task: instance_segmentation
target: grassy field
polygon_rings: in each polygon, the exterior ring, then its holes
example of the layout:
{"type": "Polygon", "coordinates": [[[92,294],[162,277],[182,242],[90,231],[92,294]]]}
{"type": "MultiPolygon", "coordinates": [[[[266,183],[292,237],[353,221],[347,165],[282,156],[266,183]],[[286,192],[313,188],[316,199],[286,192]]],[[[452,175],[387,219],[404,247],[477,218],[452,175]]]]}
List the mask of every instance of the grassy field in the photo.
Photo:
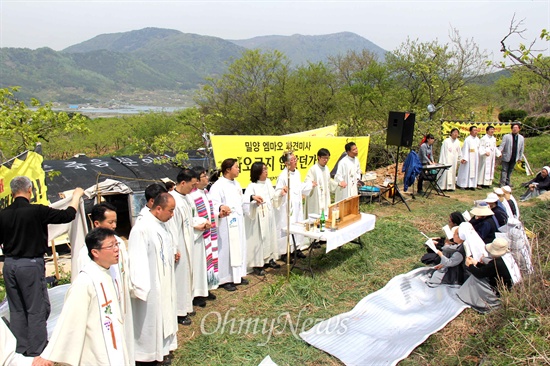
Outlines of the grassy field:
{"type": "MultiPolygon", "coordinates": [[[[393,277],[423,265],[418,261],[424,252],[422,231],[428,235],[442,235],[440,228],[446,224],[449,212],[470,209],[475,199],[483,199],[490,189],[473,191],[457,191],[450,194],[450,198],[433,196],[428,199],[418,198],[407,201],[413,211],[408,211],[405,205],[385,206],[376,204],[362,205],[361,211],[377,215],[376,229],[363,235],[364,249],[350,243],[325,255],[316,250],[313,258],[314,278],[298,271],[291,273],[290,280],[286,280],[286,269],[269,270],[266,277],[249,276],[250,285],[241,287],[234,293],[216,289],[217,300],[208,303],[205,309],[198,308],[191,327],[180,326],[178,349],[175,354],[173,365],[257,365],[268,354],[278,365],[341,365],[339,360],[307,344],[298,337],[299,332],[310,328],[316,322],[350,310],[365,296],[383,287],[393,277]]],[[[528,228],[539,234],[534,247],[536,273],[514,288],[512,292],[503,294],[503,307],[487,316],[468,309],[412,352],[400,365],[537,365],[550,364],[550,292],[548,288],[550,271],[550,240],[548,235],[550,203],[540,202],[520,203],[523,221],[528,228]]],[[[547,162],[547,155],[534,144],[530,161],[535,171],[547,162]]],[[[526,176],[515,172],[512,178],[515,187],[528,180],[526,176]]],[[[4,296],[2,279],[0,279],[0,299],[4,296]]],[[[514,193],[517,199],[523,191],[519,188],[514,193]]]]}
{"type": "MultiPolygon", "coordinates": [[[[285,271],[268,272],[266,278],[250,276],[251,285],[241,287],[234,293],[217,290],[218,299],[203,309],[198,309],[190,327],[180,327],[179,346],[173,364],[244,365],[256,365],[268,354],[278,365],[340,365],[340,361],[300,340],[299,333],[310,328],[315,322],[350,310],[366,295],[383,287],[392,277],[421,266],[419,259],[425,251],[420,230],[429,235],[441,235],[440,228],[446,224],[448,214],[453,211],[463,211],[472,207],[473,200],[485,198],[490,189],[473,191],[455,191],[450,198],[442,197],[418,198],[408,201],[412,211],[408,211],[404,205],[382,206],[378,204],[362,205],[362,211],[377,215],[376,229],[362,236],[364,249],[352,243],[325,255],[319,250],[314,254],[313,263],[315,277],[296,271],[287,283],[285,271]]],[[[476,365],[545,364],[550,353],[548,344],[550,304],[543,279],[548,277],[548,238],[542,234],[537,242],[538,272],[511,293],[503,296],[503,308],[489,315],[482,315],[468,309],[441,331],[432,336],[400,364],[405,365],[476,365]]],[[[550,204],[521,204],[523,216],[527,226],[537,231],[548,224],[547,213],[550,204]]],[[[515,173],[512,180],[516,188],[526,177],[515,173]]]]}

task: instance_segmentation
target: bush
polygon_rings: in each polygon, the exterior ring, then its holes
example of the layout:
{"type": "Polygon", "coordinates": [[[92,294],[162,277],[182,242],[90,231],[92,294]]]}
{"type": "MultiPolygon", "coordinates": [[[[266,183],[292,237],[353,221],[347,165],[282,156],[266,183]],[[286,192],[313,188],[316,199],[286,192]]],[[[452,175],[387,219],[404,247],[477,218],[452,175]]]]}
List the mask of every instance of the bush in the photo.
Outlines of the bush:
{"type": "Polygon", "coordinates": [[[509,122],[520,121],[524,119],[527,115],[527,113],[525,110],[513,109],[509,109],[507,110],[503,110],[503,111],[499,113],[498,118],[500,122],[509,122]]]}
{"type": "Polygon", "coordinates": [[[522,129],[522,134],[526,137],[537,136],[543,133],[549,129],[550,123],[550,116],[530,116],[524,119],[523,124],[526,128],[522,129]]]}

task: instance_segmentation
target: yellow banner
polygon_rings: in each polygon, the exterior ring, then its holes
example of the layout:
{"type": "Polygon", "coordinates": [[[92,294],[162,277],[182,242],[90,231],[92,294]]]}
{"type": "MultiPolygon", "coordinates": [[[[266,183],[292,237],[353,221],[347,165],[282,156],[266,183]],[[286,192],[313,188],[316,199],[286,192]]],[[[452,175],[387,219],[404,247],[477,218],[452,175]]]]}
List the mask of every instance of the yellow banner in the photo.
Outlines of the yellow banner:
{"type": "Polygon", "coordinates": [[[216,165],[218,169],[226,158],[235,158],[239,160],[241,173],[237,179],[244,189],[250,182],[250,168],[253,163],[259,161],[265,163],[268,168],[268,178],[275,184],[277,178],[284,168],[280,160],[285,151],[287,142],[291,142],[294,153],[298,160],[297,167],[301,174],[303,180],[308,170],[315,164],[318,150],[324,147],[330,151],[331,157],[327,165],[330,170],[334,167],[340,156],[345,150],[345,144],[351,141],[355,142],[359,151],[359,158],[361,169],[365,172],[370,137],[311,137],[289,136],[221,136],[211,135],[211,139],[216,165]]]}
{"type": "Polygon", "coordinates": [[[337,136],[337,124],[332,125],[324,127],[306,131],[300,132],[297,133],[284,135],[285,136],[300,136],[321,137],[332,137],[337,136]]]}
{"type": "Polygon", "coordinates": [[[33,186],[31,201],[31,203],[37,203],[46,205],[50,205],[47,196],[47,188],[45,182],[45,174],[42,165],[43,158],[41,155],[34,152],[28,152],[25,160],[14,159],[11,169],[3,165],[0,168],[0,210],[3,209],[11,204],[13,200],[11,193],[10,183],[13,178],[17,176],[26,176],[31,179],[33,186]]]}
{"type": "Polygon", "coordinates": [[[481,138],[486,134],[486,130],[487,126],[492,126],[495,128],[494,135],[497,141],[497,146],[500,145],[503,135],[511,133],[511,124],[507,122],[462,122],[449,122],[447,121],[442,123],[442,134],[443,139],[448,137],[450,133],[453,128],[457,128],[459,131],[459,140],[462,142],[466,137],[470,135],[469,130],[470,126],[477,126],[478,130],[478,137],[481,138]]]}

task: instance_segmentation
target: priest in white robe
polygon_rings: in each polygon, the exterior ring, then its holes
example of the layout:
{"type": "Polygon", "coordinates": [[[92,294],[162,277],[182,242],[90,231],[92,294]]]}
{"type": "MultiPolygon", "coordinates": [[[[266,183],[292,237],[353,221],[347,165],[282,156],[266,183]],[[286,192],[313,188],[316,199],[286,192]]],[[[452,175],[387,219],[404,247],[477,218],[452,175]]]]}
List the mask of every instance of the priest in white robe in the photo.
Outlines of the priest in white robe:
{"type": "MultiPolygon", "coordinates": [[[[302,182],[300,173],[296,168],[297,164],[297,160],[294,154],[285,154],[282,159],[286,166],[278,177],[275,189],[277,195],[284,196],[283,201],[279,209],[275,213],[276,221],[277,225],[279,254],[286,256],[287,252],[287,235],[286,231],[289,215],[291,223],[299,222],[304,220],[302,197],[309,195],[312,189],[312,182],[302,182]],[[290,198],[286,195],[289,191],[290,198]],[[290,182],[287,180],[290,174],[290,182]],[[290,206],[287,205],[290,200],[290,206]]],[[[294,236],[298,257],[306,257],[300,251],[308,247],[308,243],[303,236],[299,235],[290,236],[290,252],[294,252],[293,238],[294,236]]]]}
{"type": "Polygon", "coordinates": [[[486,135],[480,139],[479,150],[479,156],[478,179],[477,184],[484,187],[491,186],[493,182],[494,176],[496,158],[502,155],[501,151],[496,147],[496,139],[494,136],[495,127],[489,125],[486,129],[486,135]]]}
{"type": "Polygon", "coordinates": [[[44,360],[73,365],[129,365],[131,361],[127,351],[124,327],[124,319],[120,302],[122,295],[110,270],[111,266],[116,265],[119,259],[119,245],[112,230],[103,228],[96,228],[86,235],[86,245],[93,260],[86,264],[67,292],[63,308],[49,343],[35,364],[47,364],[44,360]]]}
{"type": "Polygon", "coordinates": [[[358,185],[362,174],[358,157],[358,148],[354,142],[350,142],[345,145],[345,149],[347,156],[341,159],[338,165],[334,180],[340,185],[336,188],[335,197],[335,201],[337,202],[350,197],[358,195],[358,185]]]}
{"type": "Polygon", "coordinates": [[[195,230],[195,249],[204,251],[205,265],[201,266],[204,270],[205,276],[204,280],[194,283],[193,293],[194,297],[201,296],[205,296],[209,300],[215,300],[216,296],[208,290],[218,289],[219,283],[217,231],[217,216],[214,212],[213,202],[206,188],[209,183],[209,177],[205,168],[198,166],[193,168],[198,180],[194,190],[190,194],[191,200],[194,202],[198,218],[202,218],[210,225],[205,225],[205,230],[195,230]]]}
{"type": "Polygon", "coordinates": [[[146,188],[144,192],[145,197],[146,201],[145,205],[140,211],[137,216],[136,221],[140,219],[146,213],[150,210],[153,204],[155,198],[161,193],[166,193],[167,191],[164,185],[157,183],[153,183],[146,188]]]}
{"type": "Polygon", "coordinates": [[[275,261],[279,258],[279,254],[276,225],[275,220],[275,210],[281,206],[283,198],[280,191],[276,192],[268,178],[268,170],[266,165],[262,162],[256,162],[252,164],[250,171],[251,177],[251,182],[246,189],[243,198],[243,207],[246,233],[246,237],[248,248],[247,267],[253,269],[255,275],[265,275],[263,267],[268,266],[274,268],[281,268],[275,261]]]}
{"type": "Polygon", "coordinates": [[[479,145],[480,141],[478,137],[477,138],[478,131],[476,126],[470,126],[470,134],[464,141],[461,152],[462,158],[458,171],[457,186],[463,189],[473,189],[477,188],[479,159],[479,145]]]}
{"type": "MultiPolygon", "coordinates": [[[[119,258],[118,263],[111,266],[110,270],[120,294],[120,304],[124,321],[125,335],[127,347],[130,358],[130,362],[134,364],[134,335],[132,311],[130,297],[130,274],[128,264],[128,258],[127,245],[119,236],[115,235],[119,249],[119,258]]],[[[93,206],[90,215],[91,222],[94,228],[103,228],[115,231],[117,226],[117,216],[116,207],[106,201],[93,206]]],[[[83,246],[79,252],[79,268],[83,268],[91,260],[87,246],[83,246]]],[[[73,275],[74,280],[78,275],[73,275]]]]}
{"type": "Polygon", "coordinates": [[[317,154],[317,163],[309,169],[305,179],[306,182],[312,182],[312,190],[306,198],[305,217],[307,218],[309,214],[320,214],[323,210],[327,216],[328,214],[327,210],[331,202],[331,192],[335,192],[336,188],[344,184],[342,182],[338,183],[330,177],[330,172],[327,166],[328,161],[330,158],[330,151],[322,147],[317,154]]]}
{"type": "Polygon", "coordinates": [[[248,280],[243,278],[247,273],[246,269],[247,261],[247,248],[242,205],[243,193],[239,183],[235,178],[240,174],[239,165],[237,159],[230,158],[223,161],[221,167],[221,172],[222,176],[213,184],[210,190],[210,194],[213,202],[214,212],[218,214],[219,219],[218,224],[219,283],[221,287],[228,291],[235,291],[238,284],[248,284],[248,280]]]}
{"type": "Polygon", "coordinates": [[[194,232],[193,223],[195,210],[194,205],[189,196],[197,180],[193,171],[189,169],[182,169],[176,179],[176,184],[173,190],[169,192],[174,198],[176,205],[173,218],[166,223],[166,227],[171,237],[174,252],[176,253],[176,260],[175,267],[177,303],[176,310],[178,318],[178,323],[185,325],[191,325],[191,320],[188,314],[193,313],[193,284],[194,232]]]}
{"type": "Polygon", "coordinates": [[[177,329],[175,271],[174,273],[175,255],[170,235],[166,228],[165,223],[172,218],[176,206],[174,198],[168,193],[161,193],[156,198],[149,212],[145,212],[142,218],[137,221],[130,234],[128,247],[130,274],[133,292],[132,303],[135,339],[135,360],[141,362],[162,362],[165,356],[177,348],[177,329]]]}
{"type": "Polygon", "coordinates": [[[443,190],[455,191],[456,187],[456,181],[457,169],[462,157],[462,153],[459,139],[458,141],[459,131],[456,127],[451,130],[450,136],[445,139],[441,148],[439,160],[439,164],[446,165],[451,165],[451,167],[443,172],[438,182],[438,186],[443,190]]]}

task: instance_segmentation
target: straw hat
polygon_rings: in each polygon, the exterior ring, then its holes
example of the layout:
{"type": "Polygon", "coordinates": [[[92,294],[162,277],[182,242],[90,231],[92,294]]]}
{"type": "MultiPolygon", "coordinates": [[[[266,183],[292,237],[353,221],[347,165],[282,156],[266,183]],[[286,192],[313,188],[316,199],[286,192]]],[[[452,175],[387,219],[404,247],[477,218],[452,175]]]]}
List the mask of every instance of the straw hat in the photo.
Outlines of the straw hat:
{"type": "Polygon", "coordinates": [[[494,193],[489,193],[484,201],[487,203],[494,203],[498,201],[499,199],[498,195],[494,193]]]}
{"type": "Polygon", "coordinates": [[[485,247],[488,253],[494,258],[500,257],[508,252],[508,241],[504,238],[495,238],[492,243],[486,245],[485,247]]]}
{"type": "Polygon", "coordinates": [[[493,211],[491,209],[485,201],[477,201],[475,207],[469,212],[473,215],[476,216],[489,216],[494,215],[493,211]]]}
{"type": "Polygon", "coordinates": [[[511,193],[512,191],[510,186],[503,186],[502,188],[503,192],[507,193],[511,193]]]}

